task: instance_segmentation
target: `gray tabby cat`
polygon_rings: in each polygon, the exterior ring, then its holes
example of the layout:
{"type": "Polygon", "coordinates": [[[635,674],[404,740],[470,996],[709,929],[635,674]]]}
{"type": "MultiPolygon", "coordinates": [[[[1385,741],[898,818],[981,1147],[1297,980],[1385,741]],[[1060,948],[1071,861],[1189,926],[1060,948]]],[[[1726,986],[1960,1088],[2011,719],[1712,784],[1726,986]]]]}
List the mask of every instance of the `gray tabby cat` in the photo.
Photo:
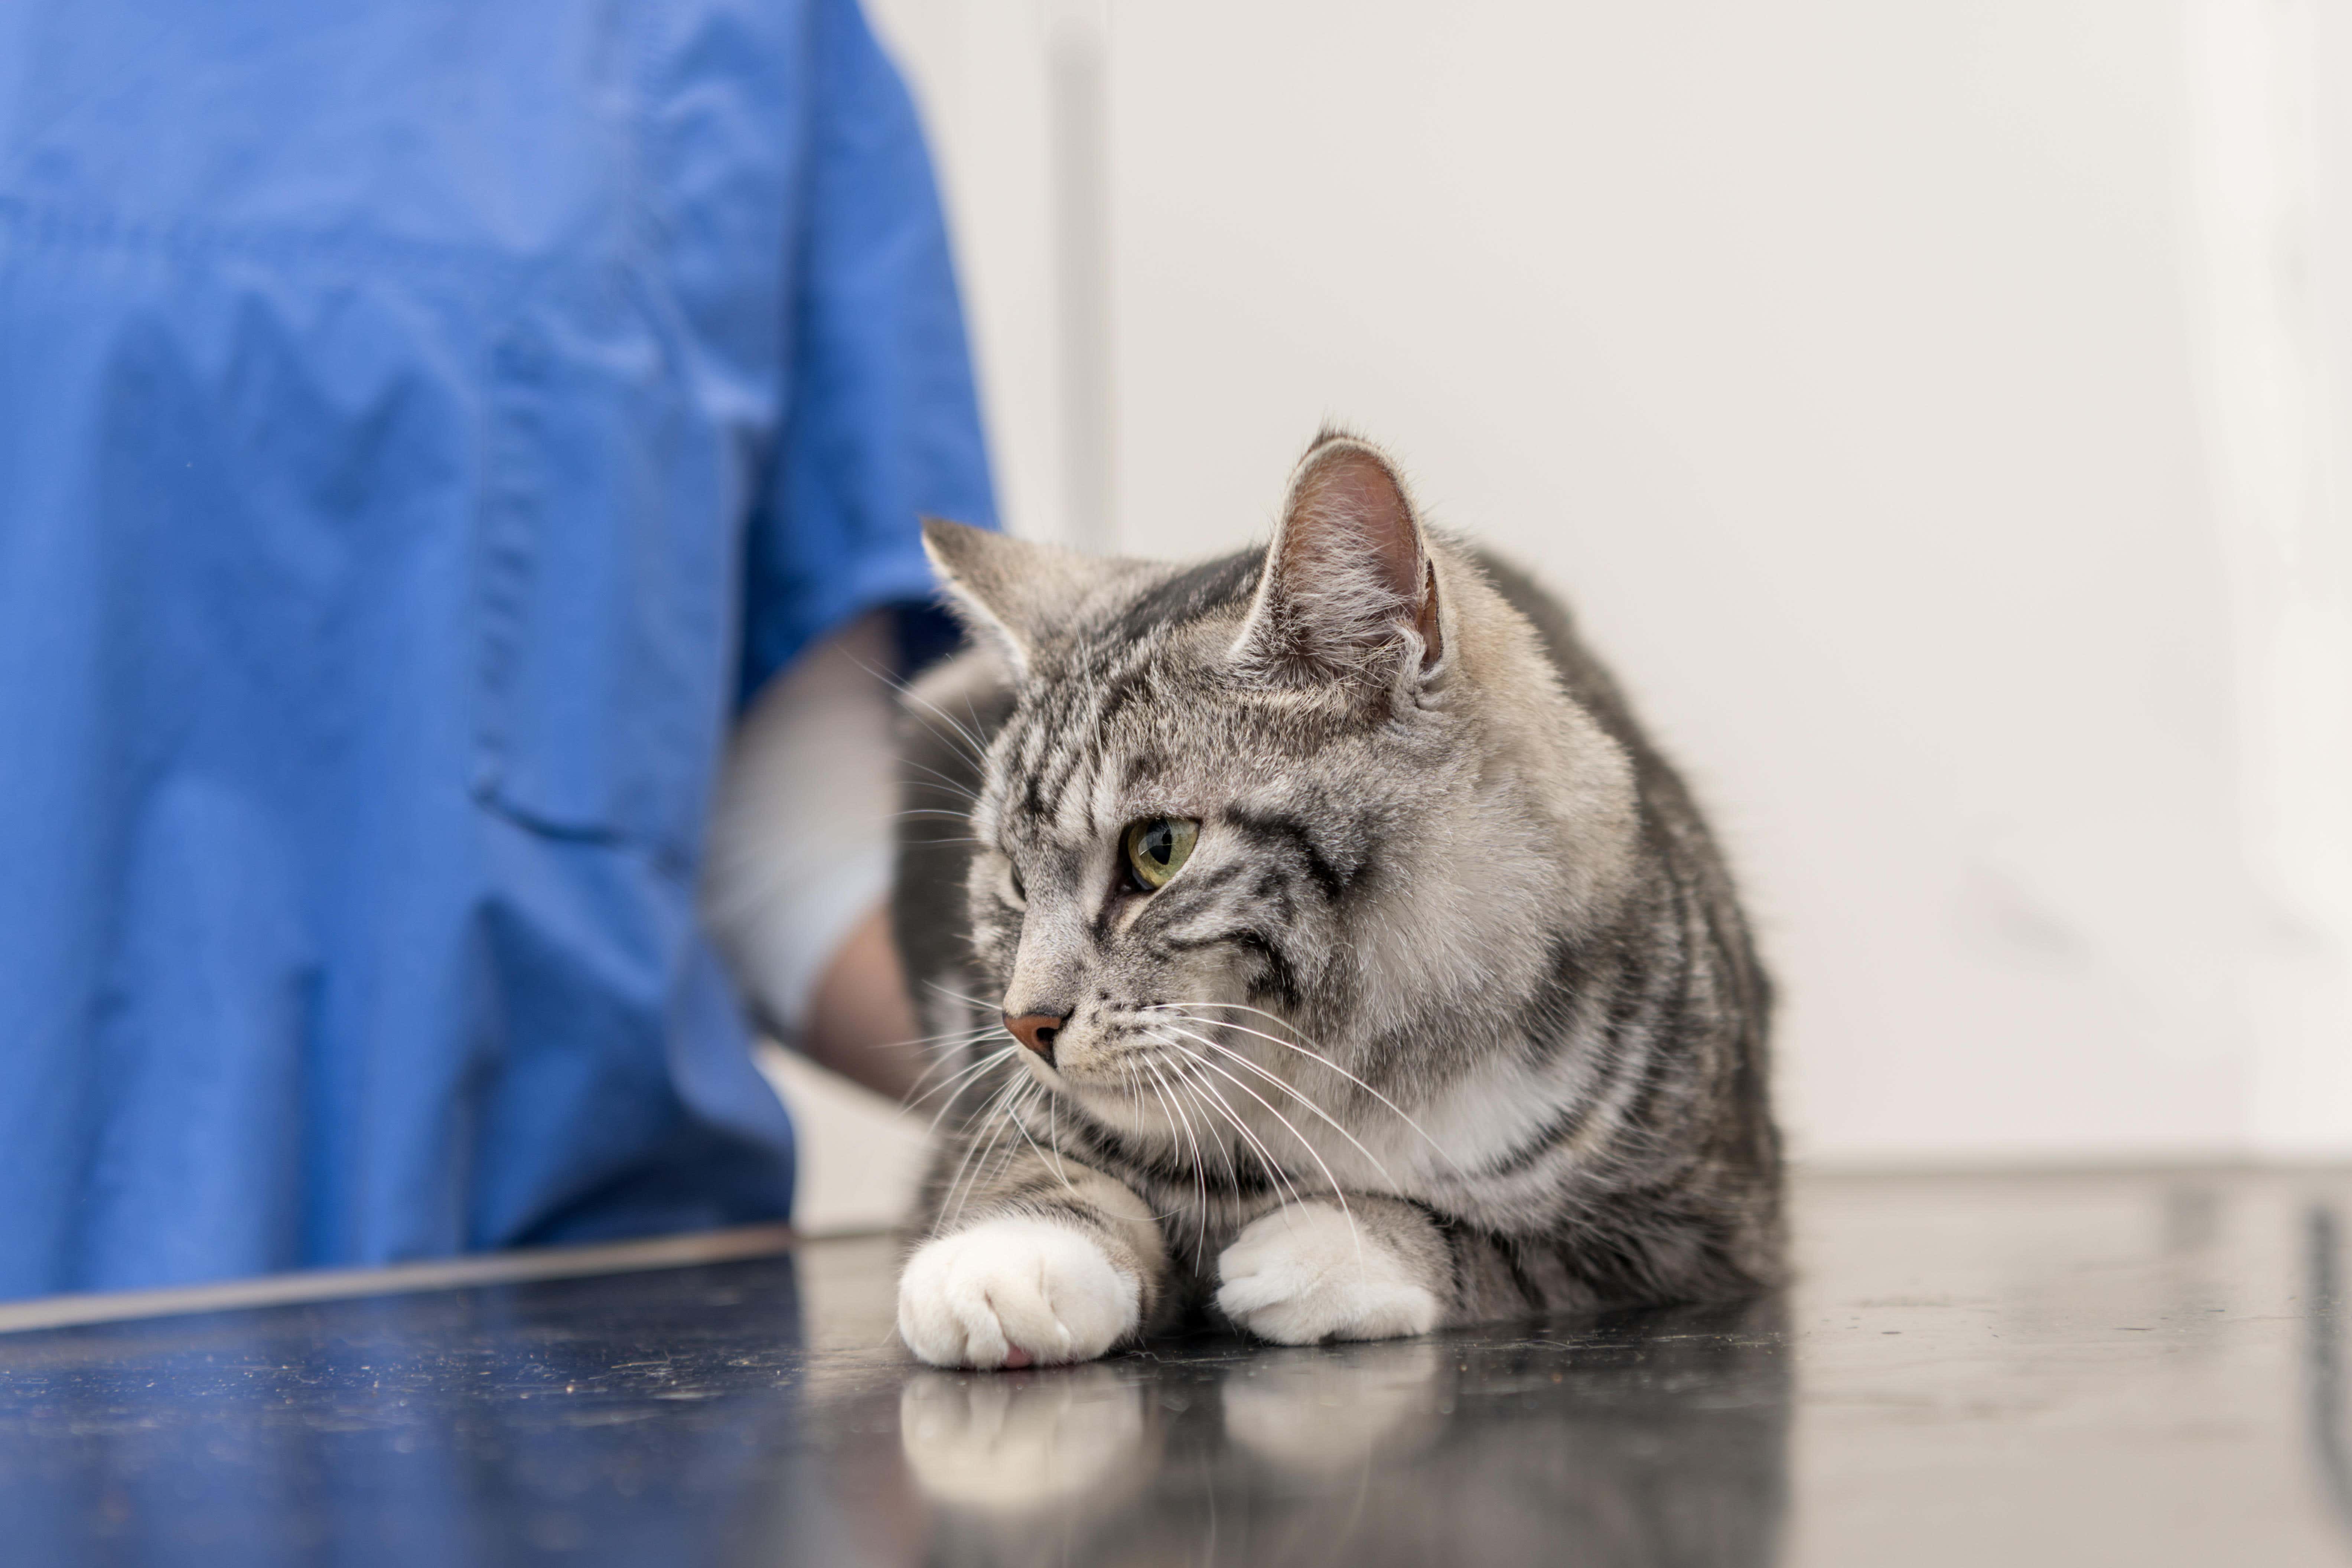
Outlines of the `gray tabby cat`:
{"type": "Polygon", "coordinates": [[[1780,1158],[1766,1091],[1769,992],[1723,864],[1690,798],[1557,605],[1518,574],[1422,526],[1392,466],[1369,444],[1327,432],[1303,458],[1272,544],[1194,566],[1091,558],[947,523],[926,525],[931,556],[982,645],[917,685],[896,921],[923,1011],[952,1048],[937,1151],[899,1289],[899,1330],[931,1363],[990,1368],[1090,1358],[1208,1309],[1255,1335],[1286,1343],[1394,1336],[1554,1309],[1741,1297],[1780,1278],[1780,1158]]]}

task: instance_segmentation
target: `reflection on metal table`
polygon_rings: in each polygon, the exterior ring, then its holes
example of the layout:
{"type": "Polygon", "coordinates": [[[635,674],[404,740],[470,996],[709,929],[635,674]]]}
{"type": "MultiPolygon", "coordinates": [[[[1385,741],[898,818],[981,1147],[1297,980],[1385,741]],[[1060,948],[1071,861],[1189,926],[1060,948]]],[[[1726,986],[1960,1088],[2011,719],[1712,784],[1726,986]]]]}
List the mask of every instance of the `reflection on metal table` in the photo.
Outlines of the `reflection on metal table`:
{"type": "Polygon", "coordinates": [[[956,1375],[914,1365],[890,1334],[894,1249],[880,1238],[801,1244],[774,1231],[169,1293],[0,1306],[0,1519],[8,1561],[39,1564],[394,1563],[1233,1564],[2352,1563],[2342,1290],[2352,1176],[2181,1171],[2095,1175],[1801,1178],[1796,1191],[1801,1278],[1790,1293],[1755,1302],[1506,1325],[1381,1344],[1276,1350],[1202,1335],[1076,1368],[956,1375]]]}

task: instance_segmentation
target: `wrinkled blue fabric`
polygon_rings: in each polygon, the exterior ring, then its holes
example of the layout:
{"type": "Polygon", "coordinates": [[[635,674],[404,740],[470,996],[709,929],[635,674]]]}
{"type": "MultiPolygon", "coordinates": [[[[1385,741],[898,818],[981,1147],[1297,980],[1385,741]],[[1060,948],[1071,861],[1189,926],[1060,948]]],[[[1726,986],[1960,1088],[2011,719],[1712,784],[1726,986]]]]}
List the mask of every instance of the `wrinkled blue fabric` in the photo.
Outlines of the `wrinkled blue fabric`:
{"type": "Polygon", "coordinates": [[[939,206],[912,108],[851,0],[17,0],[0,7],[0,1295],[135,1286],[774,1218],[790,1204],[792,1130],[749,1062],[738,1002],[696,925],[692,889],[715,760],[741,696],[845,616],[929,594],[917,514],[991,520],[988,475],[939,206]]]}

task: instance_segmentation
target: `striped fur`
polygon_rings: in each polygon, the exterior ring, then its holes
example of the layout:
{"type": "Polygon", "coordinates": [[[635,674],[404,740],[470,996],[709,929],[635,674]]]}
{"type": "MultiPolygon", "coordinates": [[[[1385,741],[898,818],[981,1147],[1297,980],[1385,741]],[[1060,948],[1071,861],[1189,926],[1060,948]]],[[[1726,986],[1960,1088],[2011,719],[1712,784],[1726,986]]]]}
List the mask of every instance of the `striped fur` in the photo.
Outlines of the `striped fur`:
{"type": "MultiPolygon", "coordinates": [[[[1015,1215],[1070,1228],[1097,1242],[1134,1299],[1129,1337],[1215,1308],[1277,1339],[1391,1332],[1574,1307],[1740,1297],[1780,1278],[1780,1158],[1767,1099],[1769,991],[1722,860],[1689,796],[1555,602],[1510,567],[1422,528],[1388,462],[1358,440],[1326,434],[1308,453],[1273,544],[1192,566],[1100,560],[932,524],[933,551],[982,642],[911,691],[898,922],[921,1011],[941,1039],[937,1153],[915,1226],[929,1241],[1015,1215]],[[1241,1310],[1244,1231],[1285,1206],[1321,1223],[1420,1307],[1315,1321],[1241,1310]],[[1148,898],[1120,889],[1118,856],[1125,825],[1162,814],[1202,822],[1191,862],[1148,898]],[[1067,1013],[1052,1064],[1011,1044],[999,1015],[1067,1013]]],[[[953,1348],[931,1359],[993,1362],[953,1348]]]]}

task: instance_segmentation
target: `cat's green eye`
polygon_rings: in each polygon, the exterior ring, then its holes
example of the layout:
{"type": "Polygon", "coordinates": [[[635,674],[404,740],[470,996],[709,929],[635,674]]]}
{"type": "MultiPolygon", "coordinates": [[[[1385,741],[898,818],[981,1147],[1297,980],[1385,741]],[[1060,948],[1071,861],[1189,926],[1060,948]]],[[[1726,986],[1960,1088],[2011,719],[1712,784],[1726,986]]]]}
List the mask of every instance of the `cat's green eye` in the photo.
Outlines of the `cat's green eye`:
{"type": "Polygon", "coordinates": [[[1198,836],[1199,823],[1194,819],[1159,817],[1131,824],[1124,832],[1124,852],[1130,877],[1137,890],[1149,893],[1161,888],[1174,876],[1191,854],[1198,836]]]}

